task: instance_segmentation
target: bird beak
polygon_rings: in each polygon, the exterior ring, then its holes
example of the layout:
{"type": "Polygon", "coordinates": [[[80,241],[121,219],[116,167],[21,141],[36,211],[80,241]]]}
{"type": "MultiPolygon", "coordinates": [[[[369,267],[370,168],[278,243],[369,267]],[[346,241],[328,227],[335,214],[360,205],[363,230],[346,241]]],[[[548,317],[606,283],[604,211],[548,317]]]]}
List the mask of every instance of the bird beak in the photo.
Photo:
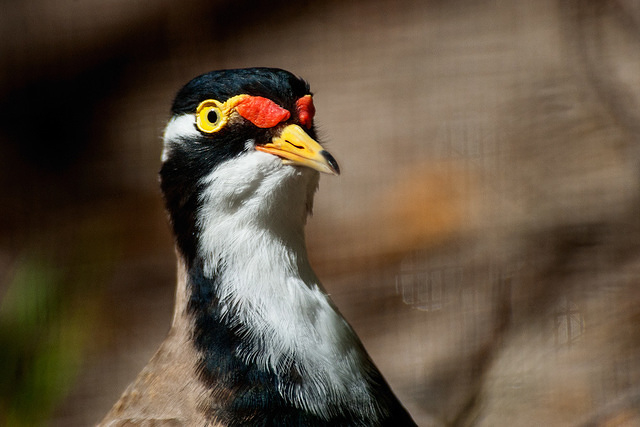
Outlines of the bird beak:
{"type": "Polygon", "coordinates": [[[339,175],[340,171],[338,164],[331,154],[325,150],[320,144],[313,139],[299,126],[295,124],[291,124],[282,129],[280,134],[272,138],[271,143],[256,146],[256,150],[275,155],[283,159],[284,164],[305,166],[321,172],[335,175],[339,175]]]}

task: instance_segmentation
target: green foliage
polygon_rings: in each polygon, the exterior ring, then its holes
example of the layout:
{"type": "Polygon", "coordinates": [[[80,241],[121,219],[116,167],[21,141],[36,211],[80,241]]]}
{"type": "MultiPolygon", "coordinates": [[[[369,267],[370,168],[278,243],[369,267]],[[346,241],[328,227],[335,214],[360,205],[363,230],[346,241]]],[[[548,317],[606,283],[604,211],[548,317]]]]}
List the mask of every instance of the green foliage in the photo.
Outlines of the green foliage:
{"type": "Polygon", "coordinates": [[[32,426],[42,424],[71,386],[80,363],[87,336],[91,328],[92,313],[89,306],[78,300],[77,290],[69,276],[64,270],[38,258],[33,257],[20,262],[0,302],[0,425],[15,426],[32,426]]]}

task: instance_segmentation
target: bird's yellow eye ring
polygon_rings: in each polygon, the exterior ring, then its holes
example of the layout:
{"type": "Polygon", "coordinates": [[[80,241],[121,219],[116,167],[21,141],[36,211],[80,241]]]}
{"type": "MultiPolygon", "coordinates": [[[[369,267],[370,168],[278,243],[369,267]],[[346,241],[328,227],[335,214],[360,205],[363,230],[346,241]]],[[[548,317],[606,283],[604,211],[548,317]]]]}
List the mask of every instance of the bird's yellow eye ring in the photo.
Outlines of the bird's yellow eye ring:
{"type": "Polygon", "coordinates": [[[209,99],[202,102],[198,105],[196,112],[196,124],[199,130],[209,134],[217,132],[225,126],[228,116],[223,104],[216,100],[209,99]]]}

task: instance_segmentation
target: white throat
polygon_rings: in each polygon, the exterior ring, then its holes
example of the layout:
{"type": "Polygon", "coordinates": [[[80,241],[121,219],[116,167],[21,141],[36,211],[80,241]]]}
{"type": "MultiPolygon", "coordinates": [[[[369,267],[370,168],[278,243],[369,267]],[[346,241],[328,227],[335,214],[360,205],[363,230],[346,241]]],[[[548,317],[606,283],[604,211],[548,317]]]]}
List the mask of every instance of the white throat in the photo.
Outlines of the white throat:
{"type": "Polygon", "coordinates": [[[278,157],[253,151],[219,166],[201,181],[204,188],[201,199],[201,208],[197,215],[200,234],[198,254],[204,262],[204,276],[209,277],[217,276],[219,285],[218,294],[222,312],[228,324],[244,329],[247,345],[238,351],[238,356],[263,368],[290,375],[292,366],[304,380],[296,384],[280,380],[280,394],[298,407],[327,418],[338,412],[337,407],[346,405],[375,417],[378,409],[369,392],[369,361],[357,337],[345,320],[337,313],[310,266],[307,257],[304,238],[304,227],[318,180],[318,173],[309,169],[285,166],[278,157]]]}

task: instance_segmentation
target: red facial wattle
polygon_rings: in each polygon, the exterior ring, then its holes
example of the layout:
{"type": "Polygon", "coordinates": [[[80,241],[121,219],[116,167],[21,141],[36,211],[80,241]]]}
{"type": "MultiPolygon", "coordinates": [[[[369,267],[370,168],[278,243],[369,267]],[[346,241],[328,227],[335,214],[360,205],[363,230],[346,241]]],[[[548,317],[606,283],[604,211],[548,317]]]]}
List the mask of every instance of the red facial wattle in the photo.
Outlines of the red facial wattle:
{"type": "Polygon", "coordinates": [[[312,124],[313,118],[315,114],[315,109],[311,95],[306,95],[296,101],[296,108],[299,120],[302,125],[308,128],[310,128],[312,124]]]}
{"type": "Polygon", "coordinates": [[[268,99],[260,96],[247,96],[238,103],[236,110],[242,117],[248,120],[258,127],[263,128],[270,128],[275,126],[279,123],[286,120],[290,117],[290,112],[268,99]]]}

